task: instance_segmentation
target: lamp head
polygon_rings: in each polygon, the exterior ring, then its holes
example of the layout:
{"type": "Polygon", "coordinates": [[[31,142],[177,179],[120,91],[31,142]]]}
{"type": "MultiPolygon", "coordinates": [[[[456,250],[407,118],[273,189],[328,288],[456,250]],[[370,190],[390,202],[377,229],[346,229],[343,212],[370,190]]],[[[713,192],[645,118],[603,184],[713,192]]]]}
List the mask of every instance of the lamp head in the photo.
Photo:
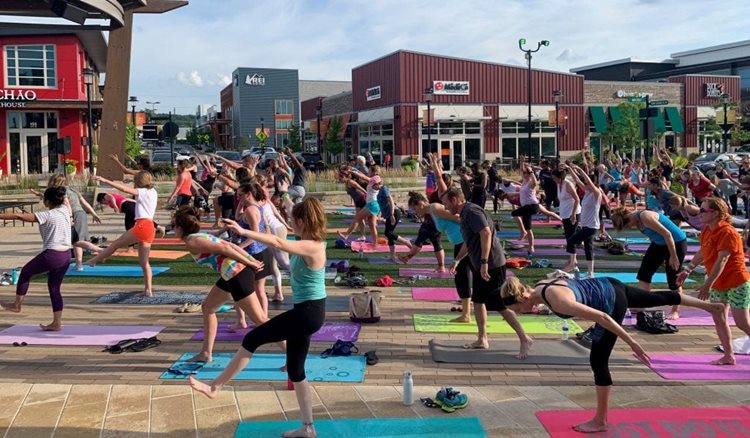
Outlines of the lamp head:
{"type": "Polygon", "coordinates": [[[542,40],[541,42],[541,46],[542,45],[546,47],[550,45],[550,41],[548,40],[542,40]]]}
{"type": "Polygon", "coordinates": [[[82,76],[85,84],[88,85],[92,85],[94,81],[94,73],[93,69],[87,67],[82,70],[82,76]]]}
{"type": "Polygon", "coordinates": [[[133,103],[133,104],[138,102],[138,100],[136,96],[130,96],[128,101],[132,103],[133,103]]]}
{"type": "Polygon", "coordinates": [[[522,46],[526,44],[526,39],[524,38],[520,38],[518,42],[520,48],[522,48],[522,46]]]}

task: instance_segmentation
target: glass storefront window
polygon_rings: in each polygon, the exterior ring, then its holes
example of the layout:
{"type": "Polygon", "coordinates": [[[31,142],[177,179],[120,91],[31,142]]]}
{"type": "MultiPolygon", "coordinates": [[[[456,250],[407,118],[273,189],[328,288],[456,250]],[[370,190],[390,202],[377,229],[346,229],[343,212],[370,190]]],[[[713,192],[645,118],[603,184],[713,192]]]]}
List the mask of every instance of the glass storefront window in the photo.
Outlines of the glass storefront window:
{"type": "Polygon", "coordinates": [[[46,127],[49,129],[53,128],[57,128],[57,113],[55,112],[50,112],[46,113],[46,123],[47,121],[46,127]]]}
{"type": "MultiPolygon", "coordinates": [[[[541,123],[541,132],[546,133],[553,133],[555,132],[555,128],[554,126],[550,126],[548,122],[546,121],[542,122],[541,123]]],[[[539,126],[539,124],[536,125],[539,126]]]]}
{"type": "Polygon", "coordinates": [[[545,137],[541,139],[542,145],[542,157],[556,157],[555,144],[555,137],[545,137]]]}
{"type": "Polygon", "coordinates": [[[466,123],[465,124],[465,134],[469,135],[470,134],[480,134],[481,132],[481,123],[477,122],[468,122],[466,123]]]}
{"type": "Polygon", "coordinates": [[[25,129],[43,129],[45,126],[45,113],[41,112],[22,112],[23,118],[22,127],[25,129]]]}
{"type": "Polygon", "coordinates": [[[478,138],[467,138],[465,141],[465,161],[476,162],[481,159],[481,140],[478,138]]]}
{"type": "Polygon", "coordinates": [[[359,133],[360,137],[369,137],[370,135],[370,126],[360,126],[359,129],[359,133]]]}
{"type": "Polygon", "coordinates": [[[504,134],[515,134],[518,132],[517,129],[517,124],[512,122],[504,122],[502,123],[501,124],[501,132],[504,134]]]}
{"type": "Polygon", "coordinates": [[[21,166],[20,143],[20,133],[9,133],[8,137],[10,146],[10,170],[12,173],[19,174],[21,173],[21,166]]]}
{"type": "Polygon", "coordinates": [[[8,115],[8,129],[20,129],[20,121],[21,117],[20,113],[16,112],[9,112],[8,115]]]}
{"type": "Polygon", "coordinates": [[[6,46],[5,50],[6,54],[7,65],[6,74],[8,86],[15,87],[19,86],[38,87],[56,87],[56,75],[55,54],[54,45],[20,45],[16,46],[6,46]]]}
{"type": "MultiPolygon", "coordinates": [[[[60,159],[62,156],[57,154],[60,152],[57,148],[56,139],[57,141],[57,133],[48,133],[47,136],[48,160],[48,172],[52,173],[58,171],[60,164],[60,159]]],[[[55,114],[53,113],[47,113],[50,114],[55,114]]]]}
{"type": "Polygon", "coordinates": [[[516,147],[517,142],[516,138],[502,138],[502,158],[516,158],[517,154],[516,147]]]}
{"type": "Polygon", "coordinates": [[[275,125],[276,129],[288,129],[291,127],[292,121],[293,120],[275,120],[275,125]]]}
{"type": "Polygon", "coordinates": [[[393,135],[393,125],[391,124],[384,124],[386,125],[382,125],[382,133],[380,133],[384,136],[389,136],[393,135]]]}

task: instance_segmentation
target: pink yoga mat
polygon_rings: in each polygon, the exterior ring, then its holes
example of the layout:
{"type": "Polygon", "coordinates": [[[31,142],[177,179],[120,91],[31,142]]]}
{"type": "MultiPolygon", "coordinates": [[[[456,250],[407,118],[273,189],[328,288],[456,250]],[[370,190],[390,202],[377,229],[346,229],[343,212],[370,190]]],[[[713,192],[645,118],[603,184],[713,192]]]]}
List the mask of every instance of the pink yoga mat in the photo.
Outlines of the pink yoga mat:
{"type": "MultiPolygon", "coordinates": [[[[645,252],[649,246],[648,244],[631,244],[633,245],[628,245],[628,249],[631,251],[645,252]]],[[[687,248],[687,252],[691,253],[695,253],[696,252],[700,249],[700,245],[688,245],[687,248]]]]}
{"type": "MultiPolygon", "coordinates": [[[[372,244],[364,242],[352,242],[351,246],[352,252],[359,252],[360,247],[363,247],[362,253],[390,252],[388,245],[381,244],[377,245],[377,248],[373,248],[372,244]]],[[[409,252],[409,248],[404,245],[395,245],[395,251],[404,253],[409,252]]],[[[426,245],[422,247],[422,252],[434,252],[432,245],[426,245]]]]}
{"type": "MultiPolygon", "coordinates": [[[[609,432],[588,435],[594,437],[651,437],[664,438],[687,437],[709,437],[722,438],[746,436],[750,428],[750,406],[735,406],[731,407],[658,408],[612,409],[608,411],[609,432]]],[[[573,430],[572,426],[588,421],[593,417],[594,410],[561,410],[557,411],[540,411],[535,414],[552,438],[579,438],[587,436],[573,430]]]]}
{"type": "MultiPolygon", "coordinates": [[[[339,339],[347,341],[356,341],[362,326],[358,323],[348,322],[326,322],[319,331],[312,335],[311,340],[317,342],[334,342],[339,339]]],[[[254,328],[251,326],[245,329],[234,332],[229,331],[230,322],[220,322],[216,338],[216,341],[241,341],[247,333],[254,328]]],[[[194,334],[191,340],[200,341],[204,340],[204,331],[201,329],[194,334]]]]}
{"type": "Polygon", "coordinates": [[[176,238],[158,238],[153,240],[153,245],[180,245],[185,244],[183,243],[185,242],[180,239],[176,238]]]}
{"type": "Polygon", "coordinates": [[[90,345],[99,346],[113,345],[120,341],[128,339],[147,338],[155,336],[166,327],[160,326],[140,326],[134,325],[130,326],[116,325],[107,326],[93,325],[64,325],[61,331],[55,332],[42,331],[38,325],[15,325],[0,331],[0,344],[9,344],[25,342],[31,345],[69,345],[86,346],[90,345]]]}
{"type": "Polygon", "coordinates": [[[457,301],[459,298],[455,287],[448,287],[444,288],[438,287],[422,287],[418,288],[412,288],[412,299],[419,301],[426,301],[449,302],[457,301]]]}
{"type": "Polygon", "coordinates": [[[736,355],[736,366],[723,366],[711,365],[710,361],[721,358],[721,353],[715,354],[650,354],[651,360],[650,368],[666,380],[692,380],[739,381],[746,382],[750,381],[750,356],[736,355]]]}
{"type": "MultiPolygon", "coordinates": [[[[680,318],[676,320],[667,320],[668,323],[678,326],[713,326],[714,324],[712,316],[708,313],[697,309],[687,309],[683,307],[680,311],[680,318]]],[[[635,325],[637,320],[635,312],[630,321],[624,320],[622,326],[635,325]]],[[[734,325],[734,321],[730,312],[729,319],[730,325],[734,325]]]]}

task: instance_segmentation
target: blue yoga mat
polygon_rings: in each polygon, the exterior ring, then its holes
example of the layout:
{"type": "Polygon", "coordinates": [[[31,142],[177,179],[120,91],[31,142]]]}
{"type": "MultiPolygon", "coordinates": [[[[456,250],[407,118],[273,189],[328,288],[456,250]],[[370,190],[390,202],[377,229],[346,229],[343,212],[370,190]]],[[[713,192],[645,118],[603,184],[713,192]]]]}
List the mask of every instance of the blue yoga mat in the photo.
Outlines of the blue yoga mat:
{"type": "MultiPolygon", "coordinates": [[[[616,240],[629,244],[649,244],[652,242],[649,238],[641,236],[636,237],[617,237],[616,240]]],[[[687,240],[688,243],[698,243],[699,241],[694,238],[688,237],[687,240]]]]}
{"type": "MultiPolygon", "coordinates": [[[[609,277],[614,278],[624,283],[637,284],[638,280],[636,277],[638,273],[632,272],[619,273],[607,272],[597,272],[596,275],[598,277],[609,277]]],[[[652,283],[667,283],[666,274],[662,272],[658,272],[653,275],[652,279],[652,283]]],[[[694,282],[693,280],[688,278],[685,282],[690,283],[694,282]]]]}
{"type": "Polygon", "coordinates": [[[496,232],[497,237],[502,238],[516,238],[520,235],[518,231],[498,231],[500,232],[496,232]]]}
{"type": "MultiPolygon", "coordinates": [[[[389,437],[442,438],[448,436],[452,438],[474,438],[487,436],[478,417],[450,418],[431,417],[429,418],[379,418],[355,419],[316,420],[314,424],[318,436],[329,438],[334,437],[347,438],[354,437],[361,438],[376,437],[380,438],[389,437]]],[[[278,437],[284,432],[300,427],[300,421],[266,421],[264,422],[241,422],[236,429],[235,438],[249,438],[278,437]]]]}
{"type": "MultiPolygon", "coordinates": [[[[65,276],[84,277],[142,277],[143,273],[141,267],[138,265],[98,265],[94,267],[89,267],[88,265],[84,265],[84,271],[75,271],[75,264],[71,263],[65,276]]],[[[152,271],[154,277],[169,270],[169,267],[158,267],[152,266],[152,271]]]]}
{"type": "MultiPolygon", "coordinates": [[[[364,379],[366,360],[365,356],[332,356],[324,359],[318,355],[308,355],[306,360],[305,371],[308,380],[312,382],[353,382],[362,383],[364,379]]],[[[287,373],[278,369],[286,363],[286,356],[282,354],[254,354],[248,366],[235,377],[236,380],[269,381],[284,381],[288,379],[287,373]]],[[[213,380],[222,372],[235,353],[214,353],[212,362],[204,364],[194,375],[197,379],[208,380],[213,380]]],[[[195,354],[185,353],[171,367],[184,367],[187,359],[195,354]]],[[[176,374],[166,371],[159,378],[164,379],[184,379],[188,376],[176,374]]]]}

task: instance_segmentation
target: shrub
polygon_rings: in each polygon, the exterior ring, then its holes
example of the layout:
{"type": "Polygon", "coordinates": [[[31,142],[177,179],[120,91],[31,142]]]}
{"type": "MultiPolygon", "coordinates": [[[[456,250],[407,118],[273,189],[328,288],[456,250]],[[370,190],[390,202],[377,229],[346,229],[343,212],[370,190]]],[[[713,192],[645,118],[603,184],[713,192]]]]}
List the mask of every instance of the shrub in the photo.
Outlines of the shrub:
{"type": "Polygon", "coordinates": [[[410,158],[403,160],[401,163],[401,167],[405,170],[411,171],[413,172],[416,168],[416,161],[411,158],[410,158]]]}
{"type": "Polygon", "coordinates": [[[152,166],[152,173],[156,176],[176,177],[176,171],[174,167],[168,163],[164,163],[162,164],[157,164],[152,166]]]}

